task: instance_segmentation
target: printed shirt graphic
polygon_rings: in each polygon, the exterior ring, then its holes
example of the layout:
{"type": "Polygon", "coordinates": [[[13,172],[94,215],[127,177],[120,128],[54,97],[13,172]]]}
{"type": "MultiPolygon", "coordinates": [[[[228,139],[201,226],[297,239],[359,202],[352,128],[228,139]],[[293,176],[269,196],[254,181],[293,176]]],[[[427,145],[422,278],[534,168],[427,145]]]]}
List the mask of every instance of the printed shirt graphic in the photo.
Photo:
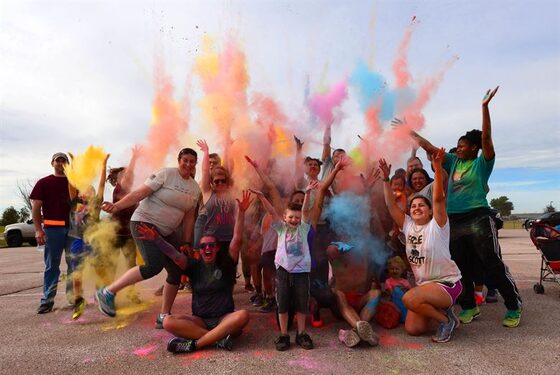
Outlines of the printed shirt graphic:
{"type": "Polygon", "coordinates": [[[490,160],[486,160],[481,153],[476,159],[470,160],[459,160],[455,154],[446,153],[446,157],[442,166],[449,174],[447,206],[447,213],[452,214],[463,213],[471,211],[476,208],[489,207],[486,197],[489,190],[488,184],[488,180],[493,169],[495,159],[490,160]]]}
{"type": "Polygon", "coordinates": [[[456,264],[451,258],[449,251],[450,229],[448,220],[442,229],[434,219],[424,225],[415,225],[411,217],[405,214],[405,221],[403,227],[403,232],[406,237],[406,253],[418,286],[428,282],[444,281],[454,283],[461,279],[461,274],[456,264]]]}
{"type": "Polygon", "coordinates": [[[310,272],[311,268],[311,260],[308,241],[307,240],[311,227],[310,223],[301,222],[297,228],[291,228],[285,223],[281,221],[275,221],[272,226],[278,234],[278,245],[275,257],[275,262],[276,268],[282,267],[290,273],[299,273],[310,272]]]}
{"type": "Polygon", "coordinates": [[[192,178],[184,179],[179,173],[178,168],[164,168],[157,172],[146,180],[144,184],[154,191],[151,195],[142,200],[131,218],[131,221],[142,221],[155,225],[163,236],[169,235],[181,224],[184,214],[191,209],[196,207],[201,198],[201,192],[199,186],[192,178]]]}

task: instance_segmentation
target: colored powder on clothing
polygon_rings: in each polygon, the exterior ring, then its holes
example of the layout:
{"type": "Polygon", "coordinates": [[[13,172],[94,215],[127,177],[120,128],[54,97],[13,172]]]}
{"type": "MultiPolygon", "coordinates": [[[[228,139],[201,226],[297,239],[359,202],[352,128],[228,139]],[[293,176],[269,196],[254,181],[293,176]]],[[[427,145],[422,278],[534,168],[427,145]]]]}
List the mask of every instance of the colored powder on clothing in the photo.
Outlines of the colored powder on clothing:
{"type": "Polygon", "coordinates": [[[334,116],[333,111],[342,104],[342,102],[346,99],[348,94],[347,89],[347,80],[344,80],[336,84],[325,93],[314,94],[308,101],[308,104],[311,112],[324,124],[331,124],[334,120],[334,116]]]}
{"type": "Polygon", "coordinates": [[[70,164],[65,169],[66,175],[71,185],[80,191],[86,191],[92,184],[96,177],[100,175],[103,164],[107,154],[104,152],[103,148],[90,145],[85,152],[75,155],[70,164]]]}

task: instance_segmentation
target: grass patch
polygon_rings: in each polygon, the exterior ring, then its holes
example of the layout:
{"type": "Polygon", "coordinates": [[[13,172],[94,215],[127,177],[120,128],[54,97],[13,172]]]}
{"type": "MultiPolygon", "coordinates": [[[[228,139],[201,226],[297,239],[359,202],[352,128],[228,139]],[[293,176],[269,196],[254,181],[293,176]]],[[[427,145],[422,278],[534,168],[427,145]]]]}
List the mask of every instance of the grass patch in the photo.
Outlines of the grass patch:
{"type": "Polygon", "coordinates": [[[505,220],[504,223],[503,229],[523,229],[523,221],[517,220],[505,220]]]}

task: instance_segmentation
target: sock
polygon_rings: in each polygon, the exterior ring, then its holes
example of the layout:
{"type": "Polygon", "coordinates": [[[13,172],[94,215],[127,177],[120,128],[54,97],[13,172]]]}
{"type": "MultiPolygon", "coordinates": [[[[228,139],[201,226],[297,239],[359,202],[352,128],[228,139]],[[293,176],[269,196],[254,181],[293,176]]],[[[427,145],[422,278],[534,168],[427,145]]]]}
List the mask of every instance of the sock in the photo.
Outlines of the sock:
{"type": "Polygon", "coordinates": [[[105,287],[103,290],[103,294],[108,295],[106,296],[114,297],[115,295],[114,293],[110,291],[105,287]]]}

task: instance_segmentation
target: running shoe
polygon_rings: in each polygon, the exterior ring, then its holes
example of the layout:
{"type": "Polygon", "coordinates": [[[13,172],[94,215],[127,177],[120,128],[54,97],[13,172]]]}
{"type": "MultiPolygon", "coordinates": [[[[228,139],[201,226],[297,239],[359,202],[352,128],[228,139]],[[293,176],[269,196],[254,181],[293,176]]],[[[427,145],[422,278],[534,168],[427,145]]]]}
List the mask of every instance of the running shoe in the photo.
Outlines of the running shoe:
{"type": "Polygon", "coordinates": [[[452,333],[454,329],[456,326],[456,320],[448,316],[448,321],[439,324],[438,329],[436,335],[432,336],[432,341],[436,342],[437,343],[443,343],[448,342],[451,338],[452,333]]]}
{"type": "Polygon", "coordinates": [[[377,346],[379,343],[379,338],[375,332],[374,332],[372,327],[369,322],[365,321],[358,321],[357,324],[356,329],[359,336],[362,340],[366,342],[370,345],[373,346],[377,346]]]}
{"type": "Polygon", "coordinates": [[[261,307],[258,310],[259,312],[264,313],[269,313],[275,311],[277,307],[276,302],[274,298],[265,298],[263,302],[261,307]]]}
{"type": "Polygon", "coordinates": [[[262,306],[263,304],[264,303],[262,294],[258,293],[256,294],[255,294],[251,297],[252,299],[252,305],[256,307],[262,306]],[[254,295],[254,299],[253,297],[254,295]]]}
{"type": "Polygon", "coordinates": [[[233,345],[233,339],[231,335],[227,335],[227,336],[221,339],[216,342],[216,346],[217,348],[229,351],[232,351],[233,345]]]}
{"type": "Polygon", "coordinates": [[[167,351],[178,354],[181,353],[190,353],[196,350],[196,340],[187,339],[179,337],[174,337],[168,342],[167,347],[167,351]]]}
{"type": "Polygon", "coordinates": [[[480,309],[477,305],[475,308],[462,310],[459,314],[458,318],[459,318],[461,324],[467,324],[471,323],[474,319],[480,316],[480,309]]]}
{"type": "Polygon", "coordinates": [[[486,302],[489,303],[494,303],[498,302],[498,296],[499,294],[497,290],[495,289],[489,289],[487,292],[486,298],[486,302]]]}
{"type": "Polygon", "coordinates": [[[52,304],[41,304],[37,310],[37,314],[45,314],[50,312],[53,311],[53,306],[54,304],[50,303],[52,304]]]}
{"type": "Polygon", "coordinates": [[[77,319],[82,315],[85,309],[85,300],[81,297],[79,297],[76,301],[73,307],[73,312],[72,319],[76,320],[77,319]]]}
{"type": "Polygon", "coordinates": [[[290,336],[288,335],[280,335],[275,342],[276,350],[281,351],[285,351],[289,349],[290,345],[290,336]]]}
{"type": "Polygon", "coordinates": [[[163,329],[163,321],[166,316],[171,314],[165,313],[159,313],[156,319],[155,326],[156,329],[163,329]]]}
{"type": "Polygon", "coordinates": [[[110,317],[116,317],[115,299],[115,295],[109,291],[105,288],[101,288],[96,291],[95,297],[98,303],[99,310],[104,314],[110,317]]]}
{"type": "Polygon", "coordinates": [[[310,337],[307,333],[298,333],[297,332],[295,341],[298,345],[304,349],[308,350],[313,349],[314,346],[312,341],[310,337]]]}
{"type": "Polygon", "coordinates": [[[339,332],[338,337],[340,342],[344,344],[345,346],[350,348],[354,347],[360,343],[361,339],[357,332],[353,329],[349,330],[345,330],[341,329],[339,332]]]}
{"type": "Polygon", "coordinates": [[[514,328],[518,326],[520,323],[521,314],[522,310],[520,309],[516,309],[518,310],[507,310],[503,320],[502,322],[503,326],[510,328],[514,328]]]}

